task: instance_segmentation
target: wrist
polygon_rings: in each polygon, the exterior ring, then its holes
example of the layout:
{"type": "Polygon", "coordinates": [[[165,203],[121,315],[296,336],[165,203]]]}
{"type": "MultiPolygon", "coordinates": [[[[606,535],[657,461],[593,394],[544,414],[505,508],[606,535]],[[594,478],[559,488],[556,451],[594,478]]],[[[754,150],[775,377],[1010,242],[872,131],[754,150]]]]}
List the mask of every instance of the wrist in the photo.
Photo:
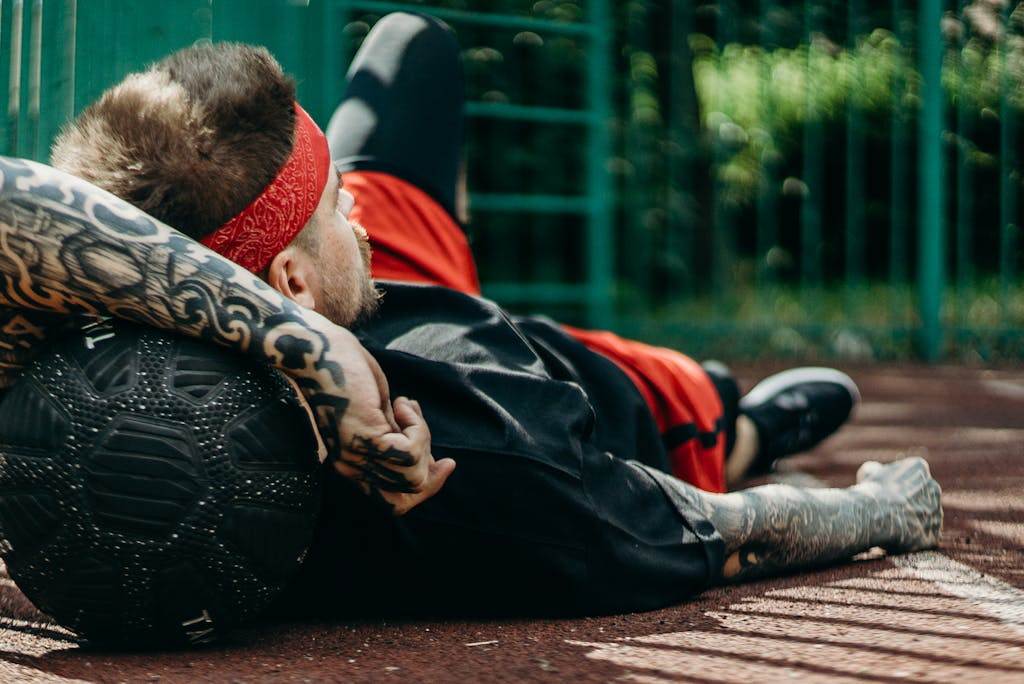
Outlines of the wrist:
{"type": "Polygon", "coordinates": [[[887,548],[894,542],[893,535],[894,526],[893,519],[897,512],[896,506],[886,494],[884,489],[879,482],[861,482],[849,488],[851,492],[860,499],[860,504],[863,509],[868,531],[868,547],[878,547],[887,548]]]}

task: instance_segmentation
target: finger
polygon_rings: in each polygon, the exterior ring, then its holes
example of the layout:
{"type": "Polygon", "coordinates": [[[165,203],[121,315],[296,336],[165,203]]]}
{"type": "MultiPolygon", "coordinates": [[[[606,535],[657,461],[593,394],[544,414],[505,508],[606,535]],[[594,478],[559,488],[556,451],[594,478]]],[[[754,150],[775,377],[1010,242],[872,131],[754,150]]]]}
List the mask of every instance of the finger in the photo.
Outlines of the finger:
{"type": "Polygon", "coordinates": [[[430,498],[439,492],[456,468],[456,462],[450,458],[445,458],[431,464],[430,471],[430,475],[427,482],[417,498],[417,504],[430,498]]]}
{"type": "Polygon", "coordinates": [[[382,411],[391,428],[397,431],[399,430],[392,407],[390,399],[390,388],[386,377],[383,372],[382,368],[370,354],[364,350],[364,357],[377,385],[381,400],[380,405],[382,411]]]}
{"type": "Polygon", "coordinates": [[[424,443],[429,444],[430,434],[427,424],[421,413],[417,411],[412,400],[402,397],[395,402],[396,417],[401,432],[414,443],[424,443]]]}
{"type": "Polygon", "coordinates": [[[418,401],[402,396],[395,400],[395,405],[396,407],[401,404],[409,409],[417,418],[406,422],[406,423],[421,422],[425,421],[423,414],[422,409],[418,401]]]}
{"type": "Polygon", "coordinates": [[[882,464],[876,461],[867,461],[861,465],[857,472],[856,481],[859,483],[870,477],[877,472],[883,467],[882,464]]]}
{"type": "Polygon", "coordinates": [[[394,413],[399,431],[409,426],[420,422],[420,417],[413,407],[410,401],[405,397],[399,397],[393,401],[394,413]]]}
{"type": "Polygon", "coordinates": [[[400,431],[398,423],[391,404],[385,399],[382,403],[382,410],[390,428],[395,431],[400,431]]]}
{"type": "Polygon", "coordinates": [[[451,458],[445,458],[434,462],[431,466],[431,481],[435,492],[440,490],[448,478],[454,471],[456,467],[456,461],[451,458]]]}
{"type": "Polygon", "coordinates": [[[423,419],[425,422],[425,417],[422,408],[420,404],[417,400],[409,399],[410,403],[422,420],[423,419]]]}

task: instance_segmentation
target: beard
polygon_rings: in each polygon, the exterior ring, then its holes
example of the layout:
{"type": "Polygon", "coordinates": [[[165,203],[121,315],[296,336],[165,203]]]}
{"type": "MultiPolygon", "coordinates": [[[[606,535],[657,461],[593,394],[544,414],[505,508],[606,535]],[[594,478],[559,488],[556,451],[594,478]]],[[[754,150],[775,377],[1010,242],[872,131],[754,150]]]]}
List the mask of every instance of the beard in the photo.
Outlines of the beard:
{"type": "Polygon", "coordinates": [[[321,279],[322,301],[322,314],[336,324],[346,327],[351,327],[370,316],[377,310],[381,296],[371,277],[371,268],[372,250],[365,230],[357,224],[352,223],[361,259],[360,267],[357,272],[341,263],[336,259],[325,259],[322,254],[317,257],[317,267],[321,279]]]}

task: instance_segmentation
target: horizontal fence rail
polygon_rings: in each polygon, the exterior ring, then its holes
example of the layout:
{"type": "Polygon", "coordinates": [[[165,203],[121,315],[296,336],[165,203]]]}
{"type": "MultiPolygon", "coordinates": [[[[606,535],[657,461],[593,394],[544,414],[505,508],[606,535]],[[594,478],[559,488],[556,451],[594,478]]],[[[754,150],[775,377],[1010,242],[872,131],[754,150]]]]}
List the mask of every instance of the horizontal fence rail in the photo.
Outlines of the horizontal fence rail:
{"type": "Polygon", "coordinates": [[[348,61],[374,22],[388,12],[406,9],[434,14],[452,25],[463,49],[468,101],[467,173],[471,192],[469,232],[487,294],[519,311],[548,313],[569,322],[615,329],[702,355],[954,359],[980,362],[1024,356],[1024,285],[1021,281],[1019,123],[1024,107],[1024,10],[1019,2],[944,1],[698,0],[693,2],[582,0],[431,0],[425,3],[364,0],[183,0],[150,4],[131,0],[0,0],[0,87],[7,95],[0,140],[4,153],[44,160],[61,125],[124,75],[197,40],[236,40],[266,45],[297,80],[300,99],[317,120],[325,123],[341,95],[348,61]]]}

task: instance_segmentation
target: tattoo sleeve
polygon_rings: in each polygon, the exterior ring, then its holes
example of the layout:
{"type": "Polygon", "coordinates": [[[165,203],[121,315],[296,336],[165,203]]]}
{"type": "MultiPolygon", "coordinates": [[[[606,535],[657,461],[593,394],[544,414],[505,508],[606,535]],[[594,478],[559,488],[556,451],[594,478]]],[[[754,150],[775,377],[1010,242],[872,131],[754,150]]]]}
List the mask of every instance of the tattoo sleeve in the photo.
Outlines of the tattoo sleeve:
{"type": "Polygon", "coordinates": [[[885,543],[889,517],[872,497],[855,489],[803,489],[785,485],[769,485],[744,491],[721,495],[708,507],[712,520],[726,541],[727,555],[723,576],[727,581],[741,581],[849,559],[858,553],[885,543]]]}
{"type": "Polygon", "coordinates": [[[63,315],[45,312],[7,308],[0,308],[0,392],[11,386],[20,376],[21,372],[33,358],[44,343],[57,337],[64,331],[77,324],[76,320],[63,315]]]}
{"type": "Polygon", "coordinates": [[[941,521],[940,490],[921,461],[920,468],[917,463],[890,466],[889,479],[884,482],[873,482],[842,489],[812,489],[781,485],[768,485],[726,494],[709,493],[666,475],[656,477],[696,510],[701,512],[715,526],[726,545],[726,559],[722,572],[724,580],[734,582],[759,578],[851,559],[856,554],[877,546],[896,553],[937,545],[941,521]]]}
{"type": "MultiPolygon", "coordinates": [[[[69,316],[114,316],[214,342],[270,364],[289,374],[307,397],[331,457],[338,457],[342,447],[337,427],[348,407],[344,370],[332,354],[331,323],[290,301],[252,274],[110,194],[82,180],[40,164],[0,156],[0,387],[11,383],[40,341],[67,323],[69,316]]],[[[381,480],[379,487],[390,486],[389,480],[381,480]]]]}

